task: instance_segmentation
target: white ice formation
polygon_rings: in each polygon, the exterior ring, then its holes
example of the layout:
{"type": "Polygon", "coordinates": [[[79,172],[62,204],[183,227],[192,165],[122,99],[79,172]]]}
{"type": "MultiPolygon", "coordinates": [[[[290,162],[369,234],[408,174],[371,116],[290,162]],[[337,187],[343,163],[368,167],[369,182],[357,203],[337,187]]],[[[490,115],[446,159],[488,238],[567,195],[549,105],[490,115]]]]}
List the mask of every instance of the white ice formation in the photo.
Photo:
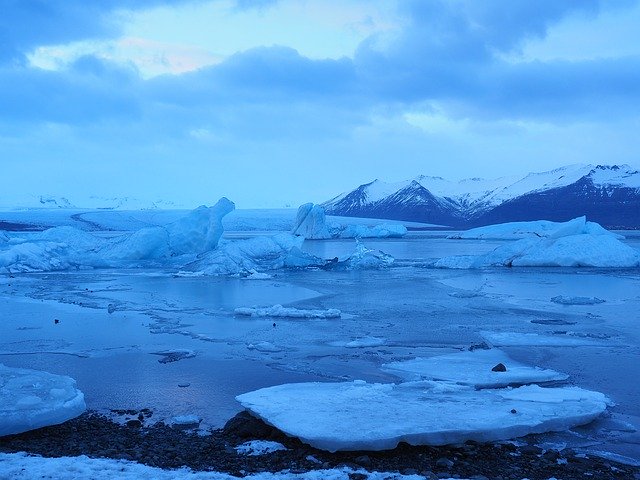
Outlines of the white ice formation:
{"type": "Polygon", "coordinates": [[[76,388],[76,382],[72,378],[29,369],[13,368],[0,364],[0,436],[15,434],[51,425],[59,424],[76,417],[83,413],[86,409],[83,393],[76,388]]]}
{"type": "Polygon", "coordinates": [[[398,376],[406,381],[433,380],[448,382],[480,388],[496,388],[510,386],[566,380],[568,376],[557,371],[524,365],[508,357],[505,353],[498,349],[487,349],[462,352],[426,358],[417,358],[405,361],[395,362],[383,365],[383,370],[398,376]],[[506,370],[493,369],[500,364],[504,366],[506,370]]]}
{"type": "Polygon", "coordinates": [[[350,450],[384,450],[393,448],[403,441],[413,445],[440,445],[462,443],[468,440],[483,441],[495,441],[513,438],[529,434],[563,430],[592,421],[606,410],[609,401],[603,394],[574,387],[544,388],[537,385],[524,386],[512,389],[482,389],[436,382],[410,382],[399,384],[372,384],[361,381],[338,383],[312,383],[288,384],[266,388],[238,396],[237,400],[254,415],[289,435],[297,437],[311,446],[329,451],[350,450]]]}
{"type": "MultiPolygon", "coordinates": [[[[473,239],[496,240],[517,240],[525,238],[547,238],[565,224],[563,223],[544,220],[537,221],[519,222],[511,222],[474,228],[466,231],[456,233],[448,236],[449,239],[473,239]]],[[[605,229],[597,223],[585,221],[584,233],[595,235],[608,235],[620,239],[624,239],[625,237],[609,231],[605,229]]]]}
{"type": "Polygon", "coordinates": [[[265,440],[251,440],[235,447],[236,452],[241,455],[254,456],[264,455],[278,451],[283,451],[288,449],[285,446],[278,442],[265,440]]]}
{"type": "Polygon", "coordinates": [[[320,319],[341,318],[341,311],[337,309],[328,309],[324,310],[288,308],[281,305],[273,305],[275,306],[262,308],[254,307],[241,307],[234,310],[234,315],[254,317],[280,317],[306,319],[320,319]]]}
{"type": "Polygon", "coordinates": [[[485,255],[475,256],[455,256],[442,258],[434,263],[434,267],[464,269],[500,266],[527,267],[594,267],[627,268],[640,266],[640,252],[625,244],[598,225],[591,222],[586,222],[585,217],[580,217],[562,224],[545,238],[525,238],[499,247],[485,255]]]}
{"type": "Polygon", "coordinates": [[[385,253],[379,250],[368,249],[362,242],[357,241],[355,252],[344,261],[339,263],[338,266],[342,266],[348,270],[362,270],[386,268],[392,265],[395,260],[392,256],[385,253]]]}
{"type": "Polygon", "coordinates": [[[323,206],[307,203],[299,207],[292,234],[301,236],[306,239],[351,238],[388,238],[403,237],[407,232],[405,225],[390,223],[385,223],[373,226],[332,223],[328,223],[323,206]]]}

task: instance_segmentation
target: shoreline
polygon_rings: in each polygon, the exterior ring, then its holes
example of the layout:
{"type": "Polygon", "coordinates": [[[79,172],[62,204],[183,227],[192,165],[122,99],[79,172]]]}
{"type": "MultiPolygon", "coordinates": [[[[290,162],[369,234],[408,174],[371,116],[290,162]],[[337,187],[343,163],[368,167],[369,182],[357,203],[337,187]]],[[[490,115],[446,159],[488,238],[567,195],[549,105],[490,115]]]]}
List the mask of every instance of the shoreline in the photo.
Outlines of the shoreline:
{"type": "Polygon", "coordinates": [[[463,445],[438,447],[401,445],[393,450],[373,452],[342,452],[330,453],[312,448],[244,412],[233,417],[223,428],[212,430],[203,434],[195,429],[167,425],[161,422],[150,424],[154,413],[145,408],[140,411],[125,411],[128,416],[139,415],[121,424],[100,413],[89,411],[77,418],[61,424],[6,437],[0,437],[0,453],[24,452],[45,457],[73,457],[83,455],[90,457],[128,460],[163,469],[176,469],[185,466],[195,471],[215,471],[242,477],[253,473],[289,471],[295,473],[346,467],[381,472],[420,475],[426,478],[525,479],[534,480],[586,478],[609,479],[640,479],[640,468],[595,456],[578,453],[571,449],[557,450],[544,450],[534,445],[507,442],[487,443],[468,442],[463,445]],[[234,447],[251,440],[266,440],[280,442],[287,449],[256,456],[239,454],[234,447]]]}

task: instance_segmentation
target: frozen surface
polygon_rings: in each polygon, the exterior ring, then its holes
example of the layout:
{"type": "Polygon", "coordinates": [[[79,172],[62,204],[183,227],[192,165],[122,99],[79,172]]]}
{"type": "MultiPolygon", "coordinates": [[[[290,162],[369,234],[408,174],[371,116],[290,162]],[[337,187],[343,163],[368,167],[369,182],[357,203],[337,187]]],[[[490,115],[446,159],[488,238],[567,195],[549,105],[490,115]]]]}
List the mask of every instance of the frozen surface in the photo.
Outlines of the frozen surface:
{"type": "Polygon", "coordinates": [[[595,297],[570,296],[566,296],[560,295],[560,296],[551,297],[551,301],[558,304],[567,305],[595,305],[600,304],[605,302],[605,300],[595,297]]]}
{"type": "Polygon", "coordinates": [[[630,268],[640,266],[640,251],[628,246],[613,236],[602,232],[590,222],[586,222],[585,217],[580,217],[562,224],[545,238],[527,238],[500,246],[492,252],[478,256],[463,256],[445,257],[435,262],[435,266],[441,268],[478,268],[495,266],[534,267],[591,267],[630,268]]]}
{"type": "Polygon", "coordinates": [[[0,363],[0,436],[19,433],[51,425],[55,425],[76,417],[84,412],[86,408],[83,393],[76,388],[76,382],[72,378],[29,369],[10,368],[0,363]]]}
{"type": "Polygon", "coordinates": [[[259,308],[242,307],[235,309],[234,312],[236,315],[253,317],[276,317],[317,319],[340,318],[341,314],[340,310],[334,309],[319,310],[307,309],[287,308],[280,305],[275,305],[271,307],[259,308]]]}
{"type": "Polygon", "coordinates": [[[574,387],[546,388],[527,386],[504,390],[478,390],[460,386],[443,389],[441,383],[413,382],[401,384],[373,384],[362,381],[340,383],[312,383],[283,385],[263,389],[238,396],[238,401],[254,415],[285,432],[317,448],[331,451],[346,450],[380,450],[393,449],[401,441],[414,445],[439,445],[462,443],[468,440],[489,441],[513,438],[529,434],[566,429],[591,422],[605,411],[609,402],[603,394],[574,387]]]}
{"type": "Polygon", "coordinates": [[[528,366],[513,360],[500,350],[496,349],[484,350],[477,350],[424,358],[417,358],[410,360],[390,363],[383,365],[383,369],[408,381],[423,380],[434,380],[443,381],[480,388],[491,388],[566,380],[568,375],[548,369],[528,366]],[[492,370],[499,364],[506,366],[506,371],[496,371],[492,370]]]}
{"type": "MultiPolygon", "coordinates": [[[[455,239],[474,239],[478,240],[487,239],[516,240],[526,238],[540,238],[549,236],[563,225],[563,223],[543,220],[538,221],[520,222],[514,222],[485,226],[471,229],[463,232],[458,232],[450,235],[446,238],[455,239]]],[[[598,224],[594,222],[586,222],[585,223],[584,233],[595,235],[609,235],[622,240],[624,236],[608,231],[598,224]]]]}
{"type": "Polygon", "coordinates": [[[350,474],[358,474],[360,478],[371,480],[421,480],[425,477],[417,475],[406,475],[372,472],[347,468],[320,470],[296,474],[285,471],[277,473],[260,473],[239,477],[217,472],[195,472],[185,468],[174,470],[165,470],[124,460],[100,459],[89,458],[85,456],[73,457],[47,458],[20,453],[10,454],[0,453],[0,477],[15,479],[52,478],[59,480],[110,480],[114,479],[129,480],[233,480],[241,478],[248,480],[350,480],[350,474]]]}

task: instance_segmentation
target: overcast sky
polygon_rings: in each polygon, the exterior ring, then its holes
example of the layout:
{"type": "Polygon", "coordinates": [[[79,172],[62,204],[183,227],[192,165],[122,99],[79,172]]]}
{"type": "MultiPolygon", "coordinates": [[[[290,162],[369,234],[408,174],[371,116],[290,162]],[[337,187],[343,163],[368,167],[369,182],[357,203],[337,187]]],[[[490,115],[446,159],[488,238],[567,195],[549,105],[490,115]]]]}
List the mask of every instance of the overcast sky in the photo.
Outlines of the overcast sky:
{"type": "Polygon", "coordinates": [[[456,179],[522,174],[574,163],[640,164],[640,2],[631,0],[0,0],[0,147],[2,195],[46,194],[67,196],[77,204],[90,195],[172,200],[188,206],[211,204],[224,194],[241,208],[295,206],[306,201],[321,201],[377,178],[395,182],[422,174],[456,179]]]}

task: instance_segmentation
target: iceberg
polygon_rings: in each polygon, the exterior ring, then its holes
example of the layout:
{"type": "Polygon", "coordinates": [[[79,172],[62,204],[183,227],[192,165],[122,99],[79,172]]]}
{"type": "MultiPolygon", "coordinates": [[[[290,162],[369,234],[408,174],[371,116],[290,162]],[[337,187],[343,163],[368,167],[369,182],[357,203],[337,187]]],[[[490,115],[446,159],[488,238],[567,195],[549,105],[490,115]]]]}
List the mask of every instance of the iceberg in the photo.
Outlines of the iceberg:
{"type": "Polygon", "coordinates": [[[350,238],[397,238],[402,237],[407,234],[407,229],[403,224],[387,223],[373,226],[361,225],[342,224],[333,222],[328,224],[323,206],[307,203],[299,207],[292,233],[303,237],[309,239],[350,238]]]}
{"type": "Polygon", "coordinates": [[[591,422],[605,411],[610,402],[603,394],[575,387],[543,388],[537,385],[524,386],[512,389],[482,390],[461,386],[443,388],[442,382],[411,382],[395,385],[356,381],[336,383],[311,383],[289,384],[265,388],[235,397],[252,415],[316,448],[330,451],[381,450],[393,449],[401,442],[417,445],[441,445],[461,443],[470,440],[485,442],[509,439],[529,434],[563,430],[591,422]]]}
{"type": "MultiPolygon", "coordinates": [[[[565,223],[543,220],[538,221],[518,222],[511,222],[480,227],[457,233],[448,236],[449,239],[464,239],[505,240],[516,240],[526,238],[539,238],[548,237],[559,229],[565,223]]],[[[597,223],[585,221],[584,233],[588,233],[594,235],[606,235],[623,240],[625,237],[605,229],[597,223]]]]}
{"type": "Polygon", "coordinates": [[[252,276],[256,273],[285,268],[302,268],[323,266],[325,262],[319,258],[303,252],[301,248],[304,238],[282,233],[270,237],[262,236],[243,240],[235,241],[222,245],[217,249],[199,256],[197,260],[186,266],[187,270],[207,275],[228,275],[232,274],[252,276]]]}
{"type": "Polygon", "coordinates": [[[477,389],[492,388],[567,380],[568,375],[552,370],[528,366],[513,360],[500,350],[496,349],[476,350],[436,356],[428,358],[416,358],[411,360],[395,362],[383,365],[382,369],[399,377],[406,381],[431,380],[450,382],[473,387],[477,389]],[[495,369],[498,364],[505,366],[505,370],[495,369]]]}
{"type": "Polygon", "coordinates": [[[583,216],[562,224],[545,238],[526,238],[499,247],[485,255],[475,256],[459,256],[445,257],[432,264],[438,268],[456,268],[460,269],[498,266],[519,267],[585,267],[628,268],[640,266],[640,252],[625,244],[598,225],[587,221],[583,216]]]}
{"type": "Polygon", "coordinates": [[[26,272],[49,271],[86,268],[139,267],[154,261],[164,263],[188,254],[193,256],[216,248],[223,232],[222,217],[234,209],[234,203],[223,197],[212,207],[201,206],[184,217],[164,227],[146,227],[132,233],[109,238],[100,237],[69,226],[55,227],[27,237],[13,238],[3,244],[3,248],[0,252],[0,266],[11,272],[26,272]]]}
{"type": "Polygon", "coordinates": [[[348,270],[362,270],[387,268],[393,264],[395,260],[392,256],[385,253],[379,250],[370,249],[360,242],[356,240],[356,251],[345,260],[335,264],[337,268],[344,268],[348,270]]]}
{"type": "Polygon", "coordinates": [[[51,425],[59,424],[76,417],[83,413],[86,408],[83,393],[76,388],[76,382],[72,378],[35,370],[12,368],[0,364],[0,436],[15,434],[51,425]]]}

